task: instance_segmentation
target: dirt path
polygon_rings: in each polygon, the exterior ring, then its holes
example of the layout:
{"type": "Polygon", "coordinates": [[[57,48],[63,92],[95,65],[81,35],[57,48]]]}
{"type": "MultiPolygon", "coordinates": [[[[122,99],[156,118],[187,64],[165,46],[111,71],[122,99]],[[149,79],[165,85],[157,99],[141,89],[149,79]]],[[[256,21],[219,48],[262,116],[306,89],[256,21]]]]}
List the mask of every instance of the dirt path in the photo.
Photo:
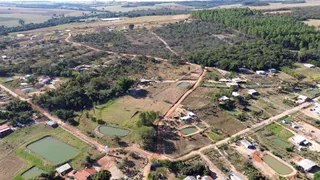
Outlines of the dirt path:
{"type": "Polygon", "coordinates": [[[167,49],[177,56],[179,56],[179,54],[170,47],[165,40],[152,31],[150,31],[153,35],[157,37],[165,46],[167,49]]]}
{"type": "Polygon", "coordinates": [[[191,89],[189,90],[179,98],[179,99],[164,116],[164,119],[170,119],[174,118],[172,116],[173,114],[180,105],[181,107],[181,104],[187,97],[189,95],[194,91],[196,90],[196,89],[200,84],[207,71],[207,69],[204,69],[202,73],[199,77],[198,79],[191,89]]]}

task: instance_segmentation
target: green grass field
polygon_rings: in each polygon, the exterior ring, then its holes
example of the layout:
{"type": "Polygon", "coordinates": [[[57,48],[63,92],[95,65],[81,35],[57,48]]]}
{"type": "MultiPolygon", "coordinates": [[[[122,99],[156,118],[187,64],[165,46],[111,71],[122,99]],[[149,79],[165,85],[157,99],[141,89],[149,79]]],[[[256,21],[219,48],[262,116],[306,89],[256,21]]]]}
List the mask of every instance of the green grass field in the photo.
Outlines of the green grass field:
{"type": "Polygon", "coordinates": [[[277,137],[285,139],[288,139],[293,136],[293,135],[294,134],[289,131],[285,129],[281,126],[277,124],[272,124],[267,127],[267,128],[273,132],[277,137]]]}
{"type": "Polygon", "coordinates": [[[214,132],[211,132],[207,133],[207,135],[214,143],[219,141],[225,138],[224,137],[224,136],[221,135],[214,132]]]}

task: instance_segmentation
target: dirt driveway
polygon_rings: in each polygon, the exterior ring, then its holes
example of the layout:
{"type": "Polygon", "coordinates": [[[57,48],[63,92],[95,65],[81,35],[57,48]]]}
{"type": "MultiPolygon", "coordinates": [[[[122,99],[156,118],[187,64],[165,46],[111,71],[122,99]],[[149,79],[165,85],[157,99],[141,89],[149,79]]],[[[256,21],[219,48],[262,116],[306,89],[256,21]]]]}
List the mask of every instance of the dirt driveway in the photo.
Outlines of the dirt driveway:
{"type": "Polygon", "coordinates": [[[252,157],[254,152],[257,150],[248,149],[241,145],[239,146],[234,146],[236,150],[237,151],[242,155],[248,159],[258,170],[264,175],[270,178],[271,179],[277,179],[278,176],[276,172],[269,167],[266,163],[262,162],[258,162],[252,158],[252,159],[249,159],[249,157],[249,156],[252,157]]]}

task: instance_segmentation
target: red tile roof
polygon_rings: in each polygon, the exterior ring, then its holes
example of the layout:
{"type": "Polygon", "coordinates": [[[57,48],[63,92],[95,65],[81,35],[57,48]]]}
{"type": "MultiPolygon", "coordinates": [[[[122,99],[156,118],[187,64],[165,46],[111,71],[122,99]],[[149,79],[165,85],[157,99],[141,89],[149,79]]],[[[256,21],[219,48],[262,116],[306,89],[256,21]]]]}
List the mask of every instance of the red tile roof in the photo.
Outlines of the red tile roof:
{"type": "Polygon", "coordinates": [[[76,180],[87,180],[87,178],[91,175],[95,174],[97,171],[93,168],[87,168],[82,170],[81,170],[77,172],[74,176],[76,180]]]}

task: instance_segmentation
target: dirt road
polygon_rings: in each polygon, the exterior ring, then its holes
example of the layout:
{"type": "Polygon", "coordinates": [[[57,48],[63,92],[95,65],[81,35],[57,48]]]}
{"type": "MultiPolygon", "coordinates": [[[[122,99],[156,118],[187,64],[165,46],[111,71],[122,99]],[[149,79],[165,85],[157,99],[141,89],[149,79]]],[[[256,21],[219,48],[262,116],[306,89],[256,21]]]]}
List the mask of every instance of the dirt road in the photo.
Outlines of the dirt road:
{"type": "Polygon", "coordinates": [[[151,31],[150,31],[153,35],[157,37],[165,46],[167,49],[177,56],[179,56],[179,54],[170,47],[164,39],[160,37],[155,33],[151,31]]]}
{"type": "Polygon", "coordinates": [[[172,116],[173,114],[180,105],[181,107],[181,104],[187,97],[189,95],[195,90],[196,90],[196,89],[200,84],[207,71],[207,69],[204,69],[202,73],[199,77],[198,79],[191,89],[189,90],[182,96],[180,98],[168,111],[164,116],[164,119],[170,119],[174,118],[172,116]]]}

